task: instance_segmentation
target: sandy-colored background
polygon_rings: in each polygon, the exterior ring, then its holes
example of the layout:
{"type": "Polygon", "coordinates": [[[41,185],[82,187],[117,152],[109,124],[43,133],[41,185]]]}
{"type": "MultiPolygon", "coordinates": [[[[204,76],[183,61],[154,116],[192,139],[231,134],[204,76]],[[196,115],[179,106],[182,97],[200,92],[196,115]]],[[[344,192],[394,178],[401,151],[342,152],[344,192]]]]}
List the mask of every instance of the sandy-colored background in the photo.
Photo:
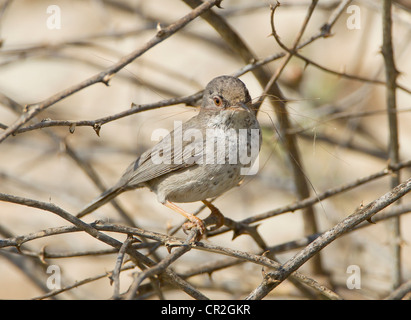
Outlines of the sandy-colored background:
{"type": "MultiPolygon", "coordinates": [[[[23,105],[40,101],[95,74],[116,62],[123,56],[140,47],[155,35],[157,22],[166,26],[192,10],[181,1],[173,0],[127,1],[15,1],[9,2],[0,18],[0,37],[3,43],[0,52],[0,93],[23,105]],[[47,27],[49,5],[58,5],[61,10],[61,28],[53,31],[47,27]],[[81,45],[72,41],[83,40],[81,45]]],[[[186,120],[196,113],[195,109],[180,105],[137,114],[103,125],[99,138],[91,127],[77,127],[72,135],[66,127],[51,127],[55,140],[41,130],[11,136],[0,145],[0,192],[53,203],[74,214],[99,194],[99,190],[67,154],[64,148],[64,140],[84,159],[90,163],[107,186],[114,184],[127,166],[137,155],[153,144],[150,138],[155,128],[173,129],[173,120],[186,120]]],[[[279,81],[286,97],[295,100],[287,105],[296,128],[308,127],[313,138],[299,139],[305,173],[310,179],[313,195],[382,170],[387,163],[387,159],[316,139],[316,135],[323,135],[385,154],[388,135],[384,86],[345,79],[309,66],[294,58],[287,66],[279,81]],[[332,108],[354,115],[364,111],[376,111],[371,116],[330,121],[332,108]]],[[[206,22],[198,18],[180,32],[154,47],[114,76],[108,87],[97,83],[59,102],[40,114],[37,119],[70,120],[92,120],[128,109],[132,103],[141,104],[192,94],[200,90],[215,76],[236,73],[244,64],[227,46],[206,22]]],[[[386,225],[380,223],[337,240],[322,251],[324,266],[330,276],[313,277],[333,287],[342,297],[350,299],[375,299],[385,297],[391,290],[391,268],[386,225]],[[348,265],[358,265],[361,270],[361,289],[348,290],[346,285],[348,265]]],[[[264,103],[258,117],[264,128],[264,143],[260,158],[260,170],[240,187],[229,191],[216,201],[218,208],[232,219],[238,220],[286,205],[296,200],[290,168],[274,127],[276,119],[268,98],[264,103]]],[[[380,1],[352,1],[360,10],[360,28],[352,30],[346,27],[350,14],[344,11],[333,30],[334,37],[316,40],[301,52],[319,64],[336,71],[384,80],[383,58],[380,52],[382,42],[380,1]]],[[[217,12],[222,14],[258,57],[264,58],[281,50],[271,35],[269,1],[224,0],[217,12]]],[[[262,281],[261,266],[246,263],[207,275],[196,276],[190,280],[210,298],[242,299],[262,281]]],[[[389,178],[383,178],[334,197],[315,206],[321,230],[329,228],[359,207],[379,197],[390,189],[389,178]]],[[[157,202],[155,195],[145,189],[122,194],[118,200],[140,227],[166,234],[167,228],[182,222],[182,217],[157,202]]],[[[31,266],[24,258],[6,247],[0,250],[0,299],[29,299],[46,293],[24,271],[31,266]]],[[[0,225],[16,236],[69,224],[52,213],[0,201],[0,225]]],[[[116,254],[99,256],[52,259],[46,262],[60,267],[64,286],[111,270],[115,267],[116,254]]],[[[394,7],[394,44],[397,67],[401,72],[398,81],[407,88],[411,88],[411,22],[410,11],[394,7]]],[[[108,248],[83,232],[44,238],[26,243],[30,252],[69,252],[108,248]]],[[[273,245],[304,237],[301,213],[297,211],[263,221],[258,229],[266,242],[273,245]]],[[[283,1],[276,14],[277,31],[284,43],[290,45],[301,25],[310,1],[283,1]]],[[[399,131],[401,160],[411,159],[410,95],[398,89],[398,109],[406,111],[399,113],[399,131]]],[[[105,277],[56,297],[71,299],[106,299],[112,296],[109,279],[105,277]]],[[[303,37],[303,41],[317,33],[335,7],[335,1],[320,1],[303,37]]],[[[411,278],[411,218],[406,215],[401,218],[404,281],[411,278]]],[[[192,250],[173,265],[176,271],[182,272],[202,263],[225,258],[215,254],[192,250]]],[[[256,253],[260,250],[247,235],[231,240],[232,232],[205,240],[219,245],[256,253]]],[[[91,222],[97,219],[122,222],[111,205],[106,205],[83,220],[91,222]]],[[[270,294],[269,298],[304,298],[287,280],[270,294]]],[[[240,77],[247,85],[253,98],[258,97],[263,90],[250,72],[240,77]]],[[[11,125],[18,116],[5,105],[0,103],[0,124],[11,125]]],[[[126,290],[132,280],[131,271],[121,275],[121,290],[126,290]]],[[[165,292],[166,297],[188,299],[187,295],[177,290],[165,292]]],[[[277,255],[283,262],[297,251],[277,255]]],[[[183,208],[194,211],[200,204],[184,204],[183,208]]],[[[269,64],[273,73],[281,61],[269,64]]],[[[403,180],[410,176],[410,170],[401,172],[403,180]]],[[[311,273],[309,266],[303,266],[301,272],[311,273]]],[[[160,248],[159,254],[164,257],[168,251],[160,248]]],[[[405,196],[403,202],[411,202],[410,196],[405,196]]],[[[113,234],[117,239],[124,240],[124,236],[113,234]]],[[[48,274],[38,276],[44,282],[48,274]]]]}

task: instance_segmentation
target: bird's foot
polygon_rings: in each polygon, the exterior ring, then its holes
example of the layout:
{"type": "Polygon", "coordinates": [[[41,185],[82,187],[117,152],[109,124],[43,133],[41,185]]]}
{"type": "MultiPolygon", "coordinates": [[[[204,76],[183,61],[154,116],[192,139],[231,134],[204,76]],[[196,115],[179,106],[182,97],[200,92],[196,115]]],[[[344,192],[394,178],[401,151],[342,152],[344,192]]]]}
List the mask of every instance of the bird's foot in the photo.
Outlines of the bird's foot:
{"type": "Polygon", "coordinates": [[[195,216],[190,216],[189,219],[189,221],[183,224],[182,228],[183,230],[186,234],[194,228],[195,229],[197,229],[197,235],[194,241],[198,241],[202,238],[206,231],[206,228],[204,222],[199,218],[195,216]]]}

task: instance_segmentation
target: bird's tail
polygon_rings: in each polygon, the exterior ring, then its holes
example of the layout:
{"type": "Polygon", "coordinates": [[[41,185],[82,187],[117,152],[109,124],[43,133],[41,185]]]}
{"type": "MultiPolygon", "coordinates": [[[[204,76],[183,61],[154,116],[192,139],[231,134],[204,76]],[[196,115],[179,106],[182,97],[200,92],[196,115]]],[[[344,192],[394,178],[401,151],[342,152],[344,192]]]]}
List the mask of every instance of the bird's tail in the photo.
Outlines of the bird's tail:
{"type": "Polygon", "coordinates": [[[127,190],[126,189],[119,187],[115,186],[115,187],[109,189],[103,193],[84,208],[77,214],[77,217],[80,218],[92,212],[103,205],[111,200],[116,197],[123,192],[127,190]]]}

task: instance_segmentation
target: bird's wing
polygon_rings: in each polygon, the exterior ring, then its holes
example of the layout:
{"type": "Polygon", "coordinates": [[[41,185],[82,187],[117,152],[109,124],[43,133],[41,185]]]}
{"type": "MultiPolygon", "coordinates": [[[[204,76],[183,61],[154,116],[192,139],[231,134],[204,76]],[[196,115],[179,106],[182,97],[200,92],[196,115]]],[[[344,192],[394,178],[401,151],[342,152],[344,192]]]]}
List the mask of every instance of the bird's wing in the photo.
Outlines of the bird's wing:
{"type": "MultiPolygon", "coordinates": [[[[156,145],[151,149],[143,153],[137,160],[130,164],[117,185],[127,189],[131,189],[136,187],[140,184],[167,174],[173,172],[197,165],[197,160],[203,157],[203,153],[204,137],[200,136],[195,137],[194,141],[179,141],[182,137],[174,130],[156,145]]],[[[191,129],[197,130],[197,123],[194,117],[184,123],[181,129],[183,133],[191,129]]]]}

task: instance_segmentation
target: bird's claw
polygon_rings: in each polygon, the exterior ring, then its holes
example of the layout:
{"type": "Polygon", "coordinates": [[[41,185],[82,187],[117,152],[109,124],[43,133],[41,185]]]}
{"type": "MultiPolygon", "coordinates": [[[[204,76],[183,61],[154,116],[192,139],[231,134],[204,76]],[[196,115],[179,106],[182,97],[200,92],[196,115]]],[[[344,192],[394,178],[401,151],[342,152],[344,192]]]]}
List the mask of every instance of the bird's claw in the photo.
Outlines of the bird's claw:
{"type": "Polygon", "coordinates": [[[200,219],[194,216],[193,216],[191,220],[183,224],[182,228],[185,233],[188,234],[188,232],[192,230],[193,228],[197,230],[197,237],[193,240],[195,241],[199,241],[205,233],[206,232],[206,228],[204,222],[200,219]]]}

